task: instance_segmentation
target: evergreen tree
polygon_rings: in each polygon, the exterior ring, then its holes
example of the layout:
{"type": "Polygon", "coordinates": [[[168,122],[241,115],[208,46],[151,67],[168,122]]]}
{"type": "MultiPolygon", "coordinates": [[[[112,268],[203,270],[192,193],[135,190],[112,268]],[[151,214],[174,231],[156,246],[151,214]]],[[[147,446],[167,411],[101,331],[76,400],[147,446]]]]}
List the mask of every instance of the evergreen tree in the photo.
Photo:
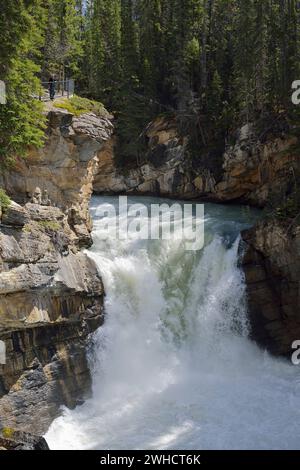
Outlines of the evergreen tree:
{"type": "Polygon", "coordinates": [[[82,4],[76,0],[46,0],[47,16],[47,21],[45,35],[45,42],[43,50],[43,74],[44,78],[48,79],[49,75],[56,74],[60,80],[64,80],[65,78],[78,75],[78,65],[82,52],[82,4]]]}
{"type": "Polygon", "coordinates": [[[140,76],[141,71],[140,56],[140,48],[138,24],[136,18],[136,13],[132,0],[122,0],[121,17],[121,52],[122,62],[121,82],[119,91],[117,98],[119,113],[118,111],[117,131],[118,137],[117,156],[119,161],[126,160],[135,162],[139,157],[141,142],[140,135],[146,123],[150,120],[152,116],[148,101],[143,94],[140,76]]]}
{"type": "Polygon", "coordinates": [[[84,75],[88,85],[85,91],[92,96],[105,102],[108,107],[114,107],[115,95],[119,87],[121,71],[121,0],[93,0],[88,2],[87,6],[85,39],[83,69],[84,75]]]}
{"type": "Polygon", "coordinates": [[[162,16],[162,8],[160,0],[142,0],[138,2],[139,32],[142,78],[145,96],[146,95],[155,99],[162,95],[163,71],[164,50],[163,45],[162,16]]]}
{"type": "Polygon", "coordinates": [[[292,81],[300,77],[299,47],[299,3],[295,0],[165,0],[14,0],[3,4],[0,20],[1,36],[0,51],[1,55],[0,78],[8,81],[10,104],[8,120],[8,108],[1,107],[2,126],[12,126],[2,138],[2,154],[7,153],[6,139],[13,139],[14,143],[10,148],[15,151],[30,142],[40,142],[41,132],[29,131],[38,128],[39,105],[33,98],[38,86],[39,65],[45,81],[53,72],[61,79],[67,76],[76,76],[78,92],[99,100],[115,112],[121,152],[124,158],[134,159],[138,156],[143,126],[158,113],[171,111],[176,118],[181,132],[193,136],[196,150],[214,140],[224,139],[231,129],[246,122],[264,120],[279,112],[294,113],[290,98],[292,81]],[[13,119],[17,119],[17,125],[23,128],[13,135],[13,119]],[[29,128],[24,124],[30,121],[29,128]]]}
{"type": "Polygon", "coordinates": [[[13,158],[25,155],[29,146],[40,146],[43,141],[44,118],[42,114],[41,104],[37,98],[40,87],[37,75],[39,68],[37,64],[39,57],[38,48],[42,40],[42,20],[44,11],[39,0],[12,0],[3,4],[0,19],[0,41],[1,55],[0,67],[1,79],[5,81],[7,94],[7,103],[0,105],[0,152],[1,166],[7,165],[13,158]]]}

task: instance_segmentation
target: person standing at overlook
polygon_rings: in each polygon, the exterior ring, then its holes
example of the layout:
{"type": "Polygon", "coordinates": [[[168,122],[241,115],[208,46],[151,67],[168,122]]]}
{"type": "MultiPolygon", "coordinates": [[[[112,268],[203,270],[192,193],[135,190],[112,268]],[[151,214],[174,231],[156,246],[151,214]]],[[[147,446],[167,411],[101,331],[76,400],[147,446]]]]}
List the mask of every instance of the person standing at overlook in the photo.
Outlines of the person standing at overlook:
{"type": "Polygon", "coordinates": [[[50,100],[54,100],[55,96],[55,81],[53,77],[50,77],[49,82],[49,90],[50,100]]]}

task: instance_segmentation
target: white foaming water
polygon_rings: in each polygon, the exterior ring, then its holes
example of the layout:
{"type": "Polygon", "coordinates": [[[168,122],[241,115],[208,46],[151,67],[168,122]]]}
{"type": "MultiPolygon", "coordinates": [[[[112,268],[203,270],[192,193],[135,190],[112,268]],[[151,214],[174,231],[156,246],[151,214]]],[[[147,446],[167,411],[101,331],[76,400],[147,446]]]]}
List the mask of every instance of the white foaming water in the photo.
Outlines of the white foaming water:
{"type": "MultiPolygon", "coordinates": [[[[93,372],[93,397],[72,411],[64,409],[62,416],[55,420],[46,436],[51,449],[299,449],[300,421],[299,395],[300,391],[299,369],[287,361],[273,358],[247,339],[248,331],[243,275],[237,266],[239,233],[256,215],[239,208],[206,205],[205,248],[200,252],[187,252],[179,241],[151,241],[109,240],[105,242],[100,239],[101,222],[97,219],[96,210],[99,205],[117,204],[117,197],[94,197],[92,203],[94,218],[94,245],[89,254],[96,262],[105,284],[106,296],[106,323],[94,334],[91,361],[93,372]]],[[[131,202],[142,202],[148,205],[159,200],[148,198],[132,198],[131,202]]]]}

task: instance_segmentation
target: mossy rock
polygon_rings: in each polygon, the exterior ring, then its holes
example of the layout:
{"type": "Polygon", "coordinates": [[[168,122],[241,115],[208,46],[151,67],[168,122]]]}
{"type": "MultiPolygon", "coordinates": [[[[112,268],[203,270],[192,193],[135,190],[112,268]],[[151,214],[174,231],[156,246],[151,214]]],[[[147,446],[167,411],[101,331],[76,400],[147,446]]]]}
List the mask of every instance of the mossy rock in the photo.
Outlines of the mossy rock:
{"type": "Polygon", "coordinates": [[[54,101],[54,107],[67,110],[67,111],[76,116],[80,116],[80,115],[88,113],[93,113],[97,115],[97,116],[101,116],[105,117],[109,115],[109,114],[102,103],[75,95],[69,98],[61,98],[54,101]]]}
{"type": "Polygon", "coordinates": [[[8,439],[13,439],[15,431],[14,430],[14,429],[8,427],[4,427],[0,432],[2,434],[3,438],[8,439]]]}

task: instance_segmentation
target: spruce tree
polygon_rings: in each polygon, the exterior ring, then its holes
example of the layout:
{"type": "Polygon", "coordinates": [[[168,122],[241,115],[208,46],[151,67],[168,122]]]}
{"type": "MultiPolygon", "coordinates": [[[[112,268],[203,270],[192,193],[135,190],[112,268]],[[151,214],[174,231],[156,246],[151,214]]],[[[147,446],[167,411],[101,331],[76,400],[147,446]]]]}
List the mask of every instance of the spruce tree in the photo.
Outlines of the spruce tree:
{"type": "Polygon", "coordinates": [[[47,20],[45,35],[45,41],[43,49],[43,78],[48,79],[49,75],[56,75],[60,81],[68,78],[77,76],[79,71],[78,66],[82,53],[82,15],[81,4],[76,0],[46,0],[47,20]]]}
{"type": "Polygon", "coordinates": [[[37,75],[39,71],[39,53],[38,49],[42,40],[42,20],[44,12],[40,0],[30,0],[26,1],[12,0],[3,5],[0,18],[0,79],[6,82],[7,104],[0,104],[0,166],[5,166],[17,157],[24,156],[29,146],[42,146],[43,138],[44,118],[42,114],[42,107],[38,99],[40,87],[37,75]]]}

